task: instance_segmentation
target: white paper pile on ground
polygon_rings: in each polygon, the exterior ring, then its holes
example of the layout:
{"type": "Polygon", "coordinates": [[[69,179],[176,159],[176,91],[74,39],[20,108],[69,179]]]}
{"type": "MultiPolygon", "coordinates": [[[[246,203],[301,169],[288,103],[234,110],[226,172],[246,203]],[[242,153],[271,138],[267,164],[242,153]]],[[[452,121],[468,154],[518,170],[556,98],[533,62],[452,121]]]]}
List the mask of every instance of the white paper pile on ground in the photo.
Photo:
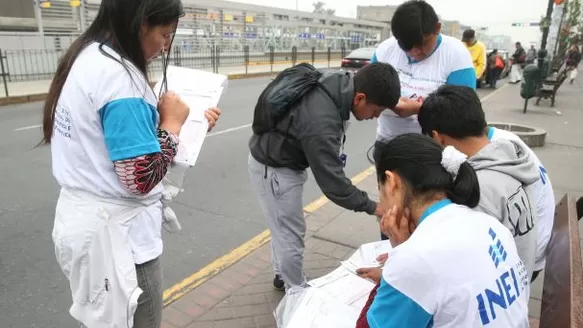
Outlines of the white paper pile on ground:
{"type": "Polygon", "coordinates": [[[380,266],[376,259],[379,255],[388,253],[391,248],[390,241],[381,241],[362,245],[348,260],[343,262],[337,269],[325,276],[309,281],[310,288],[296,288],[290,289],[282,300],[274,314],[278,328],[354,328],[359,315],[375,285],[373,282],[359,277],[356,273],[357,268],[373,267],[380,266]]]}

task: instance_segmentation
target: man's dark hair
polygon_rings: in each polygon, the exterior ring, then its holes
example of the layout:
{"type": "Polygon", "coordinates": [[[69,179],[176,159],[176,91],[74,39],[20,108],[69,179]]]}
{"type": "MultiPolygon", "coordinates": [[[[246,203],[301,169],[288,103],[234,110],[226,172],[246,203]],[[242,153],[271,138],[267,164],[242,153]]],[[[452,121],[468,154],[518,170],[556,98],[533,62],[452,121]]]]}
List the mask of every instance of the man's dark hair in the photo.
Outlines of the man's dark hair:
{"type": "Polygon", "coordinates": [[[475,38],[475,31],[472,29],[466,29],[463,33],[462,39],[463,41],[467,41],[475,38]]]}
{"type": "Polygon", "coordinates": [[[462,139],[468,137],[477,137],[485,135],[487,124],[480,100],[477,94],[472,88],[461,86],[444,85],[424,100],[418,115],[418,120],[422,129],[422,133],[431,136],[433,130],[457,139],[462,139]]]}
{"type": "Polygon", "coordinates": [[[354,84],[355,92],[366,94],[367,102],[376,105],[383,106],[387,108],[394,108],[398,102],[401,95],[401,89],[399,77],[397,72],[390,64],[377,62],[377,63],[370,64],[360,69],[354,76],[354,84]]]}
{"type": "Polygon", "coordinates": [[[435,33],[439,22],[439,19],[433,7],[423,0],[410,0],[398,6],[392,18],[391,23],[392,33],[397,40],[401,48],[406,51],[423,44],[423,37],[427,35],[435,33]]]}

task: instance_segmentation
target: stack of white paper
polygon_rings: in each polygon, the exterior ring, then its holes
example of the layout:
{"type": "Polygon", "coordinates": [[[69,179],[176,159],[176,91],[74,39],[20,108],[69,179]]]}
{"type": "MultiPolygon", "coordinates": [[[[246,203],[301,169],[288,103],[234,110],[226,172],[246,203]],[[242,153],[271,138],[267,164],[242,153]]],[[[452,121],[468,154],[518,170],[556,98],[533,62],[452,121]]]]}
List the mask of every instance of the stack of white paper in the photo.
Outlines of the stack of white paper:
{"type": "Polygon", "coordinates": [[[357,269],[362,268],[366,268],[377,267],[381,265],[376,259],[379,255],[390,253],[389,252],[392,248],[389,240],[383,240],[385,241],[380,241],[361,245],[357,251],[347,260],[342,262],[343,267],[344,266],[355,274],[357,269]]]}
{"type": "Polygon", "coordinates": [[[348,260],[342,262],[340,267],[325,276],[312,280],[308,283],[310,287],[303,290],[290,290],[279,306],[277,311],[280,315],[278,319],[278,327],[287,328],[354,327],[359,314],[366,303],[370,293],[375,285],[372,281],[359,277],[356,273],[356,269],[368,267],[377,267],[381,265],[375,260],[379,255],[388,253],[392,248],[389,241],[380,241],[362,245],[348,260]]]}
{"type": "MultiPolygon", "coordinates": [[[[190,166],[194,166],[196,162],[208,129],[208,123],[203,112],[212,107],[216,107],[224,90],[227,86],[228,78],[224,75],[216,74],[205,71],[173,66],[168,66],[166,75],[168,91],[172,91],[178,94],[181,98],[190,108],[190,113],[181,130],[179,137],[180,143],[177,155],[175,157],[175,162],[186,164],[190,166]]],[[[162,82],[158,82],[153,90],[158,94],[162,86],[162,82]]]]}
{"type": "Polygon", "coordinates": [[[363,300],[366,302],[368,296],[375,285],[370,281],[362,278],[356,275],[344,266],[341,266],[331,273],[327,275],[309,282],[309,285],[318,289],[327,295],[340,302],[353,308],[357,311],[360,311],[364,305],[363,300]]]}
{"type": "Polygon", "coordinates": [[[297,308],[293,316],[287,324],[285,328],[353,328],[355,325],[360,313],[352,308],[328,296],[319,290],[314,288],[309,288],[297,308]]]}

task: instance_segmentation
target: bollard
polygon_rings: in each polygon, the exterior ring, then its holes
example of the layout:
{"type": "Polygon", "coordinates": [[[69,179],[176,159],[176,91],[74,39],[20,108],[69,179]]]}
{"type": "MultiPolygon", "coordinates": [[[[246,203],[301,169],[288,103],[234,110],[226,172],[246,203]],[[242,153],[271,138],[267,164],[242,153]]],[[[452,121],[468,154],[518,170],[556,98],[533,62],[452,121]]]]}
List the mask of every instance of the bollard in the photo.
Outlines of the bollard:
{"type": "Polygon", "coordinates": [[[4,59],[6,58],[3,54],[2,50],[0,48],[0,74],[2,77],[3,82],[4,86],[4,89],[6,97],[10,96],[9,95],[8,87],[7,82],[7,78],[8,74],[6,73],[4,63],[4,59]]]}
{"type": "Polygon", "coordinates": [[[521,97],[525,100],[524,104],[523,113],[527,113],[528,100],[536,96],[540,87],[542,79],[541,75],[542,71],[540,67],[534,64],[530,64],[524,68],[523,73],[523,77],[521,85],[520,92],[521,97]]]}
{"type": "Polygon", "coordinates": [[[274,58],[274,47],[272,46],[269,47],[270,62],[271,70],[270,72],[273,72],[274,58]]]}
{"type": "Polygon", "coordinates": [[[296,66],[297,60],[297,46],[293,46],[292,49],[292,66],[296,66]]]}
{"type": "Polygon", "coordinates": [[[244,47],[244,53],[245,71],[246,76],[248,73],[249,59],[249,47],[250,46],[246,45],[244,47]]]}

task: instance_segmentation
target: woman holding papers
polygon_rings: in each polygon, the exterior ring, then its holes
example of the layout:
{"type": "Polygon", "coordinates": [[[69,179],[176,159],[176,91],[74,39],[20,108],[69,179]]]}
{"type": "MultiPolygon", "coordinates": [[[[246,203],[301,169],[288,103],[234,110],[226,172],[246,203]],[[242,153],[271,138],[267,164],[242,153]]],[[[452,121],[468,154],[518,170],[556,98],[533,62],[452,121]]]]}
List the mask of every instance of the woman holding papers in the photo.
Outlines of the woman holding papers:
{"type": "MultiPolygon", "coordinates": [[[[430,327],[528,327],[529,276],[518,255],[512,234],[496,218],[470,209],[478,204],[480,192],[475,172],[466,161],[466,156],[451,146],[443,149],[429,137],[418,134],[404,134],[375,149],[375,160],[379,186],[381,204],[390,209],[381,219],[381,229],[389,238],[394,248],[390,251],[378,282],[356,328],[430,327]]],[[[365,274],[371,274],[366,270],[360,271],[365,274]]]]}
{"type": "MultiPolygon", "coordinates": [[[[83,325],[90,328],[117,327],[159,328],[161,324],[162,296],[162,272],[159,258],[162,252],[161,228],[163,219],[161,182],[176,153],[180,129],[189,113],[189,108],[175,94],[167,93],[159,100],[151,88],[147,76],[147,66],[156,57],[169,52],[178,21],[183,14],[181,0],[148,0],[136,1],[102,0],[99,11],[93,23],[70,47],[60,62],[45,103],[43,120],[44,144],[51,144],[53,173],[61,188],[56,210],[53,234],[57,260],[70,284],[73,301],[70,314],[83,325]]],[[[215,109],[207,113],[211,127],[217,120],[219,111],[215,109]]]]}

